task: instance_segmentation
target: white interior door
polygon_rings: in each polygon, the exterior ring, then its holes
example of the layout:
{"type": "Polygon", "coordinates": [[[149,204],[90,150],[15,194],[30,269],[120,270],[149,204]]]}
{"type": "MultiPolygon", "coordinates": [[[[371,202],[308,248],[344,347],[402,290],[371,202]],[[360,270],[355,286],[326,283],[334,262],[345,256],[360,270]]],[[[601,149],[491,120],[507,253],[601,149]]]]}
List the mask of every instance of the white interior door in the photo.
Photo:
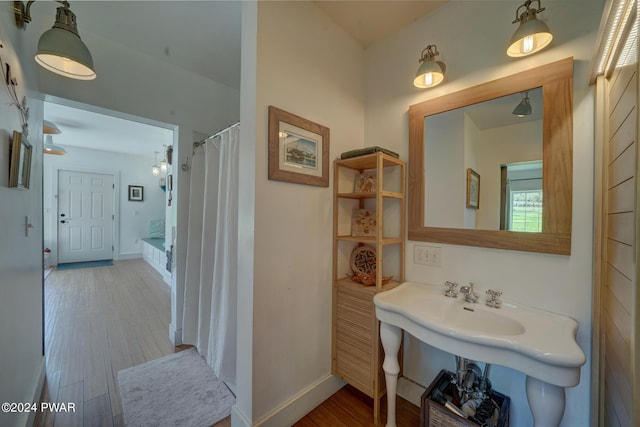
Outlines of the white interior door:
{"type": "Polygon", "coordinates": [[[114,214],[113,209],[114,187],[114,179],[112,175],[60,170],[58,176],[58,263],[66,263],[113,259],[113,230],[114,214]]]}

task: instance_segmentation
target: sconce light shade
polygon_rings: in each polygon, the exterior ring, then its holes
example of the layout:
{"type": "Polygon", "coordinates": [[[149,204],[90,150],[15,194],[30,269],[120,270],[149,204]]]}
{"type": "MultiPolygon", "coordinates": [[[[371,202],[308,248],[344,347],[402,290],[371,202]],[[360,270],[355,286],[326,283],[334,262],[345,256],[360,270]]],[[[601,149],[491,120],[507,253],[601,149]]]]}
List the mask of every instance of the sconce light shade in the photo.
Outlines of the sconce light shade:
{"type": "Polygon", "coordinates": [[[537,14],[545,10],[540,4],[540,0],[527,0],[524,4],[519,7],[516,12],[516,18],[513,23],[520,22],[520,25],[511,38],[507,51],[507,55],[511,57],[523,57],[540,51],[551,43],[553,36],[547,25],[543,22],[537,19],[537,14]],[[529,8],[533,1],[538,1],[538,8],[529,8]],[[518,16],[519,11],[524,7],[527,10],[518,16]]]}
{"type": "Polygon", "coordinates": [[[43,145],[43,153],[45,154],[56,155],[66,155],[67,153],[65,149],[63,147],[53,144],[52,135],[48,134],[47,133],[45,142],[43,145]]]}
{"type": "Polygon", "coordinates": [[[428,88],[436,86],[443,82],[446,71],[446,67],[443,62],[435,60],[435,56],[439,55],[436,45],[429,45],[421,52],[421,57],[419,61],[421,64],[414,79],[414,86],[421,88],[428,88]]]}
{"type": "Polygon", "coordinates": [[[51,29],[42,34],[38,43],[38,48],[35,58],[36,62],[46,69],[62,76],[80,80],[92,80],[96,78],[92,56],[78,34],[75,14],[69,8],[69,3],[64,1],[62,6],[57,8],[56,21],[51,29]]]}
{"type": "Polygon", "coordinates": [[[53,122],[45,120],[43,120],[43,134],[47,135],[48,134],[60,134],[61,130],[53,122]]]}
{"type": "Polygon", "coordinates": [[[160,168],[157,164],[157,157],[158,151],[155,151],[155,159],[154,164],[152,167],[152,175],[155,176],[159,176],[160,172],[160,168]]]}
{"type": "Polygon", "coordinates": [[[522,117],[533,114],[532,113],[532,109],[528,95],[528,92],[525,92],[525,96],[512,112],[512,114],[518,116],[518,117],[522,117]]]}
{"type": "Polygon", "coordinates": [[[167,154],[166,156],[167,150],[166,145],[163,145],[164,149],[164,156],[160,163],[160,171],[164,173],[167,172],[168,168],[167,154]]]}

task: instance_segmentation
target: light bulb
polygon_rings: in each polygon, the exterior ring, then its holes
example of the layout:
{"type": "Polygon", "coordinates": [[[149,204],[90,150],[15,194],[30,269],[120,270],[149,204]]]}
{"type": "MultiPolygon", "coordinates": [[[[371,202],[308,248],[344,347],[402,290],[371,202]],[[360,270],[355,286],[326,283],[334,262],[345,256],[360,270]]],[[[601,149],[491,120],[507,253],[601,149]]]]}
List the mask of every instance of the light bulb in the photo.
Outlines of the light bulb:
{"type": "Polygon", "coordinates": [[[163,160],[163,161],[160,162],[160,171],[164,173],[165,172],[167,172],[168,166],[167,162],[163,160]]]}
{"type": "Polygon", "coordinates": [[[433,83],[433,73],[429,72],[425,74],[425,85],[428,87],[432,85],[433,83]]]}
{"type": "Polygon", "coordinates": [[[535,47],[535,39],[533,35],[528,35],[522,39],[522,53],[527,54],[533,51],[535,47]]]}
{"type": "Polygon", "coordinates": [[[152,175],[155,176],[159,176],[160,172],[160,168],[159,167],[154,165],[153,167],[152,165],[152,175]]]}

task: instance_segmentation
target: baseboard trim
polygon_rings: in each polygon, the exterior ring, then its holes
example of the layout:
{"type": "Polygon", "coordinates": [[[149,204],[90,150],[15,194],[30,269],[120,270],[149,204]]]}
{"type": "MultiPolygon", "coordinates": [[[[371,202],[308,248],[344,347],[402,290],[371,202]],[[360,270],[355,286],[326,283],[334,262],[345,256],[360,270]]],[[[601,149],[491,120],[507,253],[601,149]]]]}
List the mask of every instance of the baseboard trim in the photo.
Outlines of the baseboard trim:
{"type": "Polygon", "coordinates": [[[237,405],[232,406],[231,421],[231,425],[235,427],[251,427],[251,425],[247,418],[244,415],[240,410],[237,405]]]}
{"type": "Polygon", "coordinates": [[[129,252],[127,253],[119,253],[116,259],[119,260],[123,260],[136,259],[143,258],[143,256],[142,252],[129,252]]]}
{"type": "Polygon", "coordinates": [[[253,426],[256,427],[279,427],[287,425],[291,425],[303,417],[345,385],[343,381],[332,375],[328,375],[302,390],[297,394],[258,420],[253,426]]]}
{"type": "Polygon", "coordinates": [[[400,377],[398,381],[397,391],[397,395],[419,407],[421,406],[421,398],[423,393],[425,392],[426,388],[412,380],[408,378],[404,377],[400,377]]]}
{"type": "Polygon", "coordinates": [[[180,329],[175,329],[175,325],[171,324],[169,326],[169,337],[170,341],[174,346],[178,346],[183,344],[182,337],[182,330],[180,329]]]}
{"type": "MultiPolygon", "coordinates": [[[[44,384],[46,376],[46,359],[43,355],[40,365],[40,372],[31,395],[31,399],[30,402],[36,402],[39,406],[41,396],[43,391],[44,384]]],[[[34,424],[35,418],[37,411],[29,411],[26,419],[25,426],[31,426],[34,424]]]]}

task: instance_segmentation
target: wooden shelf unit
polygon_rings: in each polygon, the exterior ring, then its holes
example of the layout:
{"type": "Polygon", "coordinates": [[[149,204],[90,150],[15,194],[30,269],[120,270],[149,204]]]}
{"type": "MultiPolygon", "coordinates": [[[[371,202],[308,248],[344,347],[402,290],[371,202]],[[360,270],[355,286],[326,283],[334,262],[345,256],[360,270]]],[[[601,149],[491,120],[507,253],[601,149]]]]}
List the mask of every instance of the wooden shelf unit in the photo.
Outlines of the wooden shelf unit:
{"type": "Polygon", "coordinates": [[[385,153],[378,153],[342,160],[336,160],[334,164],[333,249],[333,294],[332,373],[374,399],[374,421],[377,426],[380,421],[380,400],[386,392],[383,372],[381,367],[384,355],[379,336],[379,322],[376,317],[373,299],[376,293],[392,289],[404,281],[406,221],[405,203],[406,185],[406,171],[404,162],[385,153]],[[350,256],[353,249],[362,244],[376,248],[376,286],[366,286],[353,281],[346,276],[351,273],[350,256]],[[350,231],[351,209],[376,208],[376,235],[371,237],[352,236],[350,231]],[[354,183],[358,174],[365,171],[376,175],[376,188],[372,193],[354,192],[354,183]],[[386,275],[394,275],[390,282],[382,285],[382,278],[386,275]],[[390,212],[385,209],[392,204],[390,212]],[[391,223],[396,227],[387,227],[391,223]]]}

